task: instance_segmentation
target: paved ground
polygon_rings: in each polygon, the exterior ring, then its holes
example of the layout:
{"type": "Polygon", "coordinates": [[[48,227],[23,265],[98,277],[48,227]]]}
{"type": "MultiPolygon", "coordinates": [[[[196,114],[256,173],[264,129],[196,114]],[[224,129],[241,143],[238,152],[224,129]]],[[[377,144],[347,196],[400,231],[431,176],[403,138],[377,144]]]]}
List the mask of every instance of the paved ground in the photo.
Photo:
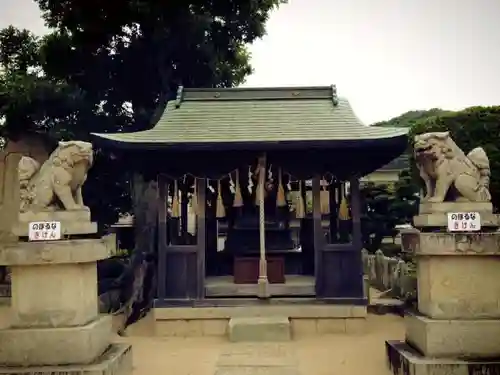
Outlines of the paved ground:
{"type": "MultiPolygon", "coordinates": [[[[384,339],[404,339],[403,319],[393,315],[369,315],[368,332],[359,335],[349,334],[329,335],[305,338],[282,344],[232,344],[223,339],[207,338],[161,338],[132,336],[122,339],[133,344],[135,375],[167,374],[186,375],[334,375],[362,374],[379,375],[389,375],[385,362],[385,354],[384,339]]],[[[134,334],[141,333],[135,330],[134,334]]]]}

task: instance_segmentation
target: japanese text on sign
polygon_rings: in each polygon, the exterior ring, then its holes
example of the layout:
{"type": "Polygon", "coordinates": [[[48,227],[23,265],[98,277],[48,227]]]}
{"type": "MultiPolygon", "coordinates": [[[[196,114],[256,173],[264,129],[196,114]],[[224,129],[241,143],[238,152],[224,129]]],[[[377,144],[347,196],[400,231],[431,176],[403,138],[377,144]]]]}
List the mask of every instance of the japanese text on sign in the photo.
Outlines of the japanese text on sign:
{"type": "Polygon", "coordinates": [[[61,239],[61,222],[30,222],[29,225],[29,241],[52,241],[61,239]]]}
{"type": "Polygon", "coordinates": [[[448,213],[448,231],[452,232],[463,231],[461,232],[470,231],[478,231],[481,229],[481,225],[480,214],[477,212],[459,212],[455,213],[448,213]]]}

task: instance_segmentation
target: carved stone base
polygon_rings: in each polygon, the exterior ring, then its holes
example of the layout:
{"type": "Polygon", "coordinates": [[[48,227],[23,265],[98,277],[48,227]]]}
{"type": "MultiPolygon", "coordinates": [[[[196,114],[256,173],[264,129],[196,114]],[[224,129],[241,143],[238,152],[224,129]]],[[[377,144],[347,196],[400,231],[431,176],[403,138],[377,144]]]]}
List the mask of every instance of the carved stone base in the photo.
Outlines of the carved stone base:
{"type": "Polygon", "coordinates": [[[11,245],[5,245],[0,248],[0,264],[11,266],[12,302],[12,324],[17,327],[48,327],[75,326],[85,324],[97,318],[98,311],[97,292],[97,272],[96,261],[110,257],[111,247],[114,243],[114,236],[110,239],[113,243],[109,244],[107,237],[100,239],[92,239],[46,242],[21,242],[11,245]]]}
{"type": "MultiPolygon", "coordinates": [[[[443,228],[447,228],[448,224],[448,218],[447,213],[439,213],[426,214],[421,214],[413,217],[414,226],[418,228],[435,227],[443,228]]],[[[496,228],[500,226],[500,221],[499,216],[491,213],[485,213],[481,212],[481,228],[496,228]]],[[[479,211],[469,210],[467,211],[448,211],[451,212],[477,212],[479,211]]]]}
{"type": "Polygon", "coordinates": [[[105,351],[109,344],[112,328],[112,316],[104,315],[93,321],[83,326],[55,328],[11,328],[0,330],[0,365],[16,366],[71,364],[86,364],[91,363],[105,351]]]}
{"type": "Polygon", "coordinates": [[[473,256],[467,255],[445,255],[443,256],[426,256],[418,257],[417,265],[418,307],[420,312],[435,319],[500,319],[500,312],[498,306],[500,306],[500,258],[480,255],[473,256]]]}
{"type": "Polygon", "coordinates": [[[0,264],[10,266],[33,265],[45,265],[54,264],[95,262],[110,257],[115,249],[115,235],[108,235],[98,239],[85,239],[52,241],[20,242],[0,246],[0,264]]]}
{"type": "Polygon", "coordinates": [[[132,353],[132,349],[130,345],[126,344],[112,344],[99,358],[90,364],[84,365],[65,365],[43,366],[0,367],[0,375],[31,375],[35,374],[40,375],[107,375],[111,374],[116,375],[131,375],[133,370],[132,353]]]}
{"type": "Polygon", "coordinates": [[[74,211],[51,211],[31,212],[31,211],[20,213],[18,225],[14,229],[14,234],[20,237],[24,237],[28,236],[29,228],[29,223],[34,222],[56,221],[61,222],[61,235],[71,235],[92,234],[97,233],[97,223],[91,222],[89,210],[76,210],[74,211]]]}
{"type": "Polygon", "coordinates": [[[473,375],[496,374],[500,373],[500,358],[496,359],[476,359],[440,358],[433,358],[425,357],[405,342],[401,341],[386,341],[386,353],[388,365],[393,374],[416,375],[473,375]]]}
{"type": "Polygon", "coordinates": [[[453,202],[431,203],[424,202],[419,205],[419,213],[422,214],[440,213],[455,212],[470,212],[493,213],[493,206],[491,202],[453,202]]]}
{"type": "Polygon", "coordinates": [[[444,202],[440,203],[421,203],[419,207],[419,215],[414,217],[414,226],[418,228],[433,227],[440,227],[447,228],[448,222],[448,218],[447,213],[452,212],[479,212],[481,216],[481,226],[485,228],[498,227],[500,226],[500,219],[498,215],[493,214],[493,208],[492,203],[488,202],[444,202]]]}
{"type": "Polygon", "coordinates": [[[500,320],[496,319],[468,320],[437,320],[419,315],[410,314],[405,317],[406,337],[406,341],[424,355],[430,357],[473,358],[490,358],[500,356],[500,320]]]}
{"type": "Polygon", "coordinates": [[[435,319],[489,319],[500,318],[500,285],[498,281],[500,277],[500,232],[478,233],[449,233],[441,232],[435,233],[415,233],[411,245],[416,261],[418,280],[418,308],[421,313],[435,319]]]}
{"type": "Polygon", "coordinates": [[[23,222],[46,221],[69,221],[90,222],[91,218],[90,210],[59,211],[51,211],[47,210],[47,211],[34,212],[30,211],[20,213],[19,219],[23,222]]]}

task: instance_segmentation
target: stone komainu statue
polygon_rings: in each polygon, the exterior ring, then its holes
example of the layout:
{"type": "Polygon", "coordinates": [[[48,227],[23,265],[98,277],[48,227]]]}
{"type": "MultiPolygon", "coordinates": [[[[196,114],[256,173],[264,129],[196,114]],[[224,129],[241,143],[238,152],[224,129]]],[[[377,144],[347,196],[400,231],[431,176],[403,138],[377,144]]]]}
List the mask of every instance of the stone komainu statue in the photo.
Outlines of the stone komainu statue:
{"type": "Polygon", "coordinates": [[[18,167],[20,187],[20,206],[21,212],[32,211],[42,211],[77,210],[88,209],[84,205],[82,195],[82,187],[87,177],[87,173],[93,162],[93,149],[91,143],[80,141],[70,141],[66,142],[60,142],[57,148],[41,166],[36,160],[26,156],[21,159],[18,167]]]}
{"type": "Polygon", "coordinates": [[[490,167],[488,158],[483,148],[479,147],[473,149],[466,155],[456,144],[447,132],[436,132],[417,135],[414,140],[414,152],[417,165],[421,178],[425,181],[426,193],[423,202],[465,201],[478,202],[488,202],[492,199],[489,191],[490,173],[490,167]]]}

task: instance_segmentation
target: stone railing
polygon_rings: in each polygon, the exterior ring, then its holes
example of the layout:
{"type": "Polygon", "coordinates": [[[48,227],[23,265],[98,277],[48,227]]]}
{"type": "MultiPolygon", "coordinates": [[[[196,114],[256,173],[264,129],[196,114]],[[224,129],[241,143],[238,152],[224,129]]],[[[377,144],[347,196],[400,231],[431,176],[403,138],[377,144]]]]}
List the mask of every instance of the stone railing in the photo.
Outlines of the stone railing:
{"type": "Polygon", "coordinates": [[[377,250],[375,254],[371,254],[363,248],[362,253],[363,269],[365,277],[371,286],[383,292],[384,296],[396,298],[407,299],[416,296],[417,283],[413,265],[402,260],[402,259],[386,257],[381,250],[377,250]]]}

